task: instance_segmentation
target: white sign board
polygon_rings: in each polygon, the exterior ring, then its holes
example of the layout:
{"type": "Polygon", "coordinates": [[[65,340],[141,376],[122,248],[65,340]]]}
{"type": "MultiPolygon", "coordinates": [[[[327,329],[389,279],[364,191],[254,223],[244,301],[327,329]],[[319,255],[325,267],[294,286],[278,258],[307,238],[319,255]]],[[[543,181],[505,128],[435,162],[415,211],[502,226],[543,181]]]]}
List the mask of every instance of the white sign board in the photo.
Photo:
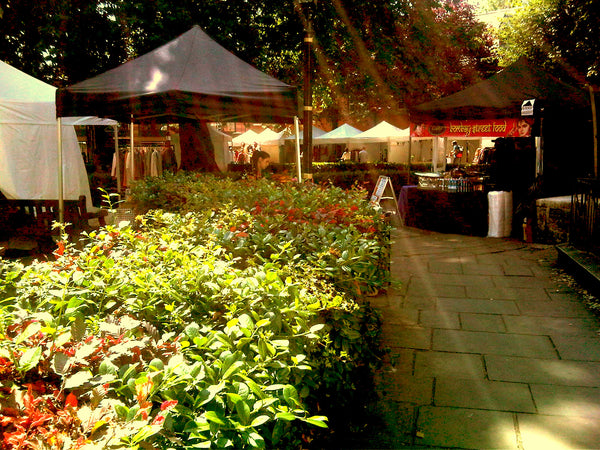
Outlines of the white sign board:
{"type": "Polygon", "coordinates": [[[531,100],[526,100],[522,102],[521,111],[521,115],[524,116],[532,116],[534,115],[534,111],[535,99],[529,99],[531,100]]]}

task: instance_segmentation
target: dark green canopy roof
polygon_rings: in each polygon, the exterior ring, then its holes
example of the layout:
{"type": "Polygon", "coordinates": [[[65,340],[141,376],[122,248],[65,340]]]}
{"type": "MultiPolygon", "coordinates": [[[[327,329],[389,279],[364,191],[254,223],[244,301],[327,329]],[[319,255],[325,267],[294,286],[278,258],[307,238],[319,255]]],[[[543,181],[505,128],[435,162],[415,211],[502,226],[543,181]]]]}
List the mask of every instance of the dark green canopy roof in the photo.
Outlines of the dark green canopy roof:
{"type": "Polygon", "coordinates": [[[537,103],[549,108],[578,109],[587,107],[589,102],[585,92],[562,81],[550,74],[536,67],[525,58],[520,58],[514,63],[487,79],[449,96],[419,105],[411,110],[411,119],[482,119],[520,116],[521,105],[524,100],[535,99],[537,103]]]}
{"type": "Polygon", "coordinates": [[[298,113],[295,88],[269,76],[243,61],[219,45],[195,25],[191,30],[153,51],[97,76],[57,91],[56,95],[57,117],[94,115],[129,122],[132,114],[136,120],[152,119],[176,122],[179,118],[216,121],[291,122],[298,113]]]}

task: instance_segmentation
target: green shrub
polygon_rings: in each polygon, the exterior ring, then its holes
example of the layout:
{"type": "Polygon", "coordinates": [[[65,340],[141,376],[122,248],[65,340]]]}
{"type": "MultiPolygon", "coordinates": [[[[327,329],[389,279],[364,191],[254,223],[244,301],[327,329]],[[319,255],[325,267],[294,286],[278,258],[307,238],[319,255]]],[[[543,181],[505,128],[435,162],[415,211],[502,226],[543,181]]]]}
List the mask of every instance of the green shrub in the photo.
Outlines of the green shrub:
{"type": "Polygon", "coordinates": [[[365,304],[354,301],[366,291],[380,289],[387,283],[388,229],[376,211],[363,202],[363,192],[300,186],[277,186],[266,181],[234,183],[230,180],[188,174],[147,181],[135,188],[138,204],[170,206],[179,212],[150,211],[132,224],[123,223],[90,233],[81,249],[61,241],[54,259],[25,266],[0,260],[0,385],[12,400],[3,404],[0,415],[6,449],[33,442],[57,448],[85,448],[86,444],[114,448],[306,448],[310,440],[319,437],[338,408],[354,405],[366,392],[369,368],[380,363],[378,315],[365,304]]]}

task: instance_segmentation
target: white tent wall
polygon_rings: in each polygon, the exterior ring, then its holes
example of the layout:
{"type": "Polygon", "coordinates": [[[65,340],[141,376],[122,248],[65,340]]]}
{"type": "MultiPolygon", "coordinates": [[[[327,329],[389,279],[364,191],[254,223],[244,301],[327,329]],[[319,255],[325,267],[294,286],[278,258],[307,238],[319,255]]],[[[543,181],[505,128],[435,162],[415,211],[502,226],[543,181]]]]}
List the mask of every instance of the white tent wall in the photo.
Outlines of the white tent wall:
{"type": "Polygon", "coordinates": [[[357,152],[364,147],[367,152],[368,156],[368,162],[374,162],[381,161],[380,155],[385,149],[389,149],[388,143],[376,142],[355,142],[351,140],[347,148],[352,152],[353,151],[357,152]]]}
{"type": "MultiPolygon", "coordinates": [[[[8,199],[59,199],[58,179],[59,175],[58,156],[57,125],[55,103],[55,94],[56,88],[32,77],[0,61],[0,190],[8,199]]],[[[64,199],[77,199],[81,195],[86,195],[88,207],[92,208],[89,184],[82,155],[73,126],[63,126],[63,157],[62,162],[64,199]]]]}
{"type": "Polygon", "coordinates": [[[229,144],[231,140],[230,136],[218,130],[212,126],[209,126],[210,136],[214,148],[215,160],[217,165],[221,171],[226,171],[228,164],[233,161],[232,153],[229,149],[229,144]]]}
{"type": "Polygon", "coordinates": [[[266,152],[269,153],[270,157],[270,161],[273,163],[279,163],[280,161],[280,152],[281,152],[279,143],[277,142],[269,141],[269,142],[262,144],[260,144],[261,148],[261,150],[266,152]]]}
{"type": "Polygon", "coordinates": [[[409,164],[409,152],[410,144],[408,140],[404,141],[394,141],[388,150],[388,157],[387,162],[399,164],[409,164]]]}
{"type": "Polygon", "coordinates": [[[434,138],[412,138],[411,143],[411,164],[427,163],[431,163],[433,158],[433,142],[434,138]]]}
{"type": "MultiPolygon", "coordinates": [[[[58,158],[57,125],[8,125],[0,122],[0,189],[7,198],[16,199],[59,199],[58,184],[58,158]]],[[[88,207],[92,208],[89,184],[84,162],[73,126],[62,126],[63,140],[63,179],[64,199],[75,200],[81,195],[85,195],[88,202],[88,207]]]]}

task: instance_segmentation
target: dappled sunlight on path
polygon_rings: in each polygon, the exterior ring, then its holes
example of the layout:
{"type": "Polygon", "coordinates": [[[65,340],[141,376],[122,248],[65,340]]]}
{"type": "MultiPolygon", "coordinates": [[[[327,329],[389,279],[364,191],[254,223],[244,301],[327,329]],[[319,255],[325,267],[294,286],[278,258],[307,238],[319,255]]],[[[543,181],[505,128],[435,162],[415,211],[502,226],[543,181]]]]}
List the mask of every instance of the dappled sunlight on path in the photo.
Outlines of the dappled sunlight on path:
{"type": "Polygon", "coordinates": [[[449,235],[407,228],[394,231],[391,261],[392,278],[399,283],[385,294],[371,300],[372,305],[382,311],[384,343],[390,351],[384,368],[377,374],[379,423],[372,427],[372,434],[360,448],[407,448],[518,449],[522,450],[600,448],[600,429],[593,425],[600,417],[600,323],[582,304],[577,292],[558,282],[553,270],[557,253],[553,246],[524,243],[516,240],[449,235]]]}

